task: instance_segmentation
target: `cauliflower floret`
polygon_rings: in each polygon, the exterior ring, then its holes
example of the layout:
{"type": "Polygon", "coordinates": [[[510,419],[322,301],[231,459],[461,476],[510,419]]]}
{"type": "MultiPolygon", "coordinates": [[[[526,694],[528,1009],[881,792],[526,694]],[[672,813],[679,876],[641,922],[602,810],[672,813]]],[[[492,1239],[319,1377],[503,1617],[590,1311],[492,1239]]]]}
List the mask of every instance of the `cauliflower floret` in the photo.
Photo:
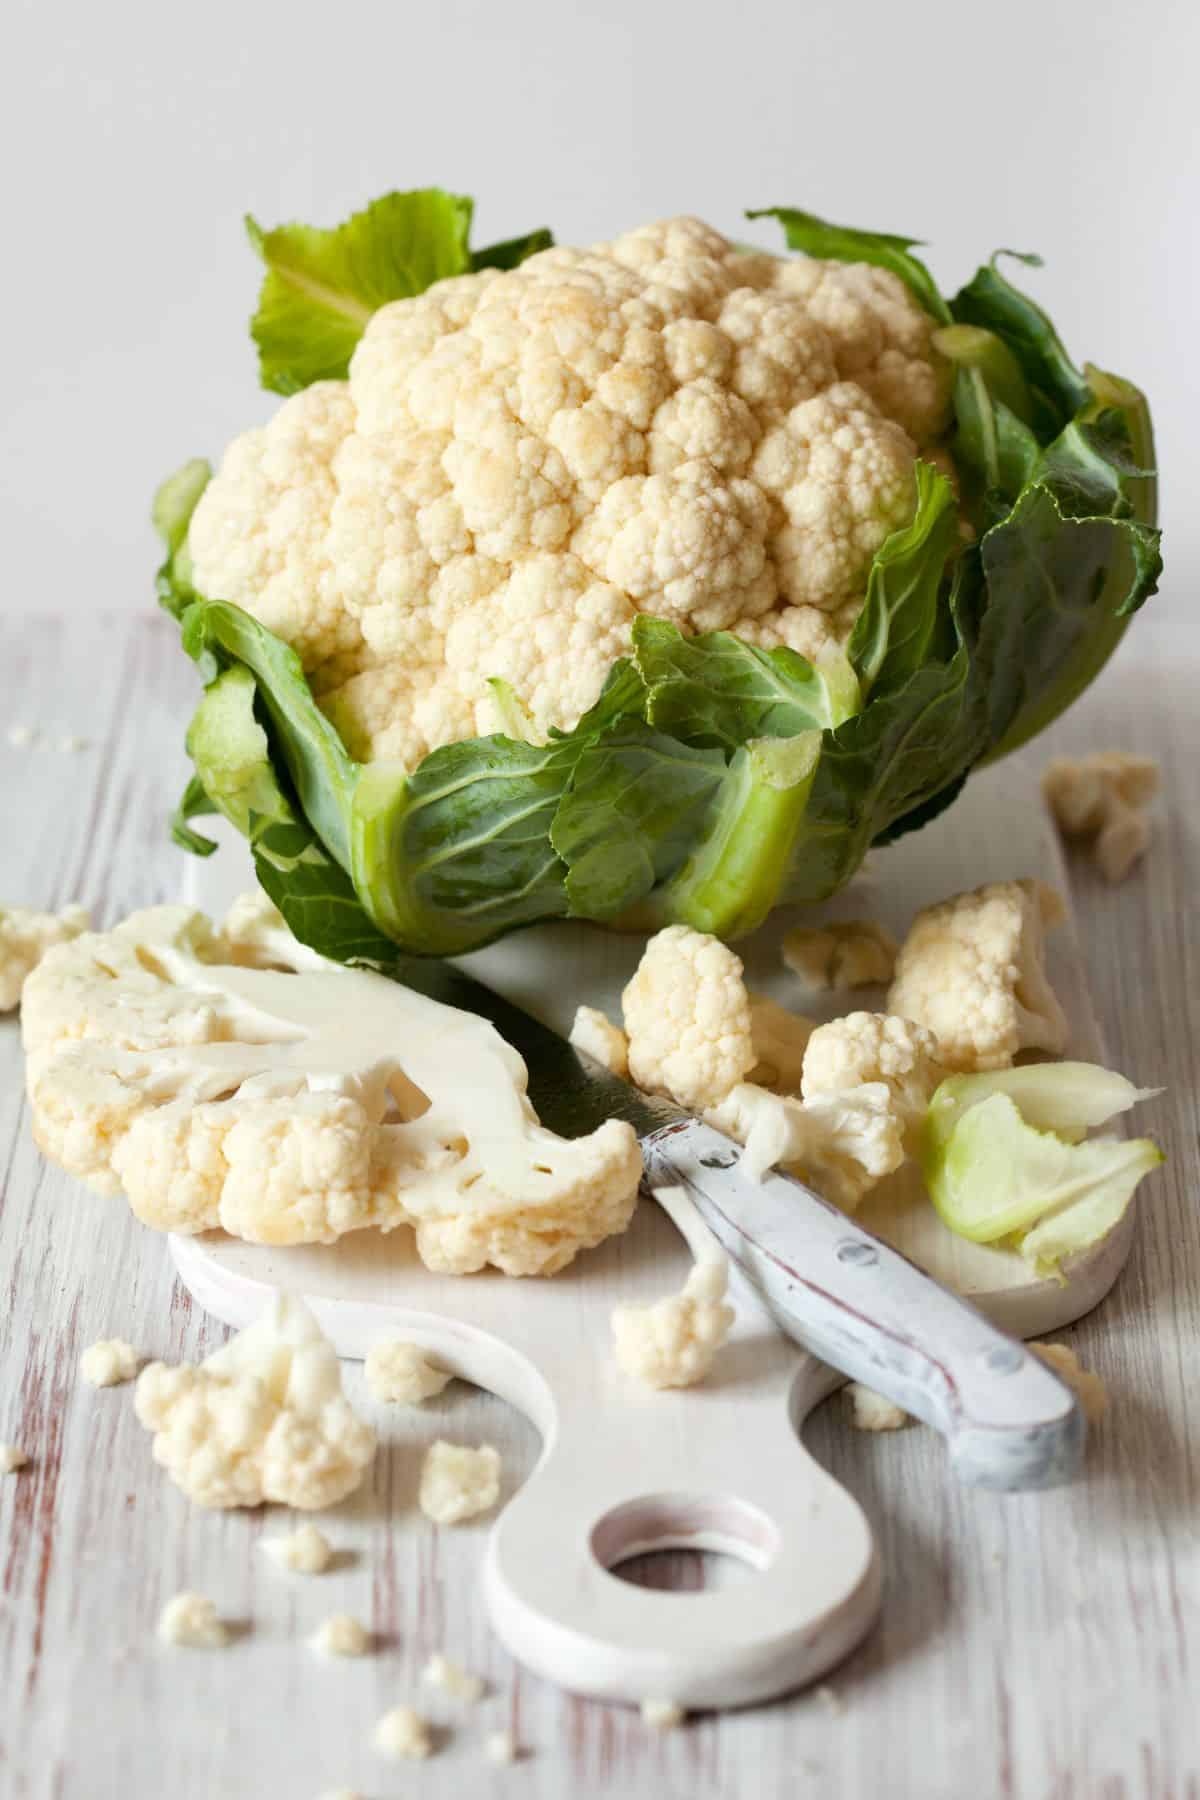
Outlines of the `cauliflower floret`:
{"type": "Polygon", "coordinates": [[[224,1508],[275,1502],[305,1511],[329,1507],[358,1488],[375,1453],[375,1433],[354,1414],[343,1394],[338,1356],[303,1302],[280,1293],[265,1315],[198,1366],[151,1363],[138,1378],[135,1401],[139,1421],[154,1433],[153,1456],[182,1490],[201,1507],[224,1508]]]}
{"type": "Polygon", "coordinates": [[[1050,761],[1042,777],[1043,795],[1062,834],[1092,839],[1094,860],[1106,879],[1115,884],[1125,879],[1150,845],[1151,827],[1145,810],[1160,788],[1160,768],[1154,760],[1119,751],[1097,752],[1081,759],[1061,758],[1050,761]]]}
{"type": "Polygon", "coordinates": [[[441,1393],[453,1378],[452,1372],[442,1368],[418,1345],[397,1339],[386,1339],[372,1345],[366,1358],[365,1371],[368,1388],[375,1399],[385,1403],[419,1405],[441,1393]]]}
{"type": "Polygon", "coordinates": [[[454,1525],[491,1509],[499,1498],[501,1462],[499,1454],[491,1445],[475,1449],[438,1439],[426,1453],[421,1470],[418,1501],[424,1515],[438,1525],[454,1525]]]}
{"type": "Polygon", "coordinates": [[[293,1533],[261,1540],[261,1548],[283,1568],[290,1572],[309,1575],[325,1573],[332,1564],[334,1553],[328,1538],[312,1522],[305,1522],[293,1533]]]}
{"type": "Polygon", "coordinates": [[[368,1654],[371,1647],[371,1635],[362,1622],[353,1615],[342,1613],[327,1618],[308,1639],[309,1646],[324,1656],[355,1658],[368,1654]]]}
{"type": "Polygon", "coordinates": [[[751,1180],[760,1180],[772,1168],[779,1166],[816,1187],[826,1199],[852,1212],[871,1186],[900,1167],[906,1154],[902,1124],[888,1084],[871,1081],[832,1095],[814,1091],[802,1101],[747,1084],[734,1088],[723,1107],[709,1114],[709,1122],[745,1146],[740,1165],[751,1180]]]}
{"type": "Polygon", "coordinates": [[[59,947],[27,983],[23,1025],[35,1138],[43,1150],[102,1193],[124,1192],[137,1216],[157,1228],[185,1232],[221,1229],[261,1243],[330,1242],[351,1229],[413,1226],[425,1261],[443,1271],[470,1272],[491,1262],[513,1274],[551,1274],[628,1223],[636,1204],[642,1157],[631,1125],[613,1120],[583,1139],[562,1140],[540,1126],[527,1099],[525,1066],[486,1020],[439,1005],[383,977],[330,964],[295,943],[268,906],[236,905],[227,935],[182,907],[149,908],[107,934],[91,934],[59,947]]]}
{"type": "Polygon", "coordinates": [[[782,941],[783,962],[811,988],[821,990],[840,989],[889,983],[893,977],[898,945],[886,927],[872,920],[858,919],[814,928],[794,928],[782,941]]]}
{"type": "Polygon", "coordinates": [[[1108,1393],[1102,1378],[1082,1367],[1075,1352],[1067,1344],[1030,1342],[1027,1347],[1052,1369],[1074,1392],[1089,1423],[1096,1424],[1108,1409],[1108,1393]]]}
{"type": "Polygon", "coordinates": [[[806,1100],[853,1092],[866,1084],[885,1083],[909,1153],[915,1153],[916,1140],[932,1094],[945,1072],[939,1060],[937,1041],[929,1031],[907,1019],[885,1014],[855,1012],[824,1024],[813,1032],[806,1051],[801,1092],[806,1100]]]}
{"type": "Polygon", "coordinates": [[[431,1755],[434,1747],[432,1731],[429,1721],[409,1706],[398,1706],[387,1713],[378,1721],[373,1736],[374,1747],[382,1754],[392,1759],[425,1760],[431,1755]]]}
{"type": "Polygon", "coordinates": [[[726,1341],[735,1319],[734,1310],[724,1302],[728,1283],[728,1265],[724,1256],[696,1262],[681,1293],[647,1305],[620,1304],[611,1315],[616,1359],[625,1373],[655,1389],[690,1386],[702,1380],[708,1373],[718,1350],[726,1341]]]}
{"type": "Polygon", "coordinates": [[[851,1403],[851,1421],[855,1429],[870,1432],[882,1432],[900,1429],[909,1422],[909,1415],[885,1396],[860,1383],[851,1382],[846,1391],[851,1403]]]}
{"type": "Polygon", "coordinates": [[[80,1374],[90,1386],[101,1388],[128,1383],[138,1374],[142,1359],[134,1348],[123,1340],[100,1340],[85,1349],[80,1358],[80,1374]]]}
{"type": "Polygon", "coordinates": [[[667,927],[651,939],[621,999],[629,1046],[629,1071],[634,1082],[646,1091],[664,1093],[689,1110],[700,1111],[723,1100],[733,1086],[748,1076],[758,1060],[753,1041],[750,999],[742,980],[743,964],[734,951],[715,938],[680,925],[667,927]]]}
{"type": "Polygon", "coordinates": [[[162,1610],[158,1626],[158,1635],[162,1641],[174,1647],[213,1649],[225,1647],[229,1639],[228,1629],[218,1616],[214,1603],[207,1597],[194,1592],[182,1592],[171,1599],[162,1610]]]}
{"type": "Polygon", "coordinates": [[[422,1679],[432,1686],[439,1688],[452,1697],[473,1705],[481,1699],[485,1691],[485,1683],[481,1677],[464,1669],[461,1665],[441,1653],[435,1653],[427,1662],[422,1672],[422,1679]]]}
{"type": "Polygon", "coordinates": [[[590,1057],[611,1073],[624,1078],[628,1073],[628,1041],[625,1031],[600,1010],[581,1004],[577,1009],[569,1037],[572,1046],[590,1057]]]}
{"type": "Polygon", "coordinates": [[[83,907],[70,904],[59,913],[41,912],[19,907],[0,908],[0,1013],[13,1010],[20,1004],[25,981],[51,948],[79,936],[90,929],[89,915],[83,907]]]}
{"type": "Polygon", "coordinates": [[[942,1062],[952,1071],[986,1070],[1009,1067],[1019,1050],[1038,1049],[1060,1053],[1065,1047],[1069,1027],[1042,965],[1045,930],[1066,917],[1062,899],[1054,890],[1035,880],[992,883],[919,912],[901,949],[887,1003],[888,1012],[927,1027],[936,1038],[942,1062]]]}
{"type": "Polygon", "coordinates": [[[912,512],[916,452],[946,426],[949,367],[932,347],[932,321],[890,271],[744,252],[697,219],[666,220],[587,249],[549,249],[511,271],[481,270],[379,308],[368,321],[344,382],[318,382],[285,401],[268,424],[236,439],[196,507],[188,537],[198,591],[238,603],[296,647],[318,698],[356,756],[413,763],[429,750],[485,728],[488,677],[508,678],[540,728],[570,728],[596,697],[610,663],[626,649],[637,610],[661,613],[687,630],[760,626],[788,644],[814,636],[812,616],[840,643],[862,603],[872,552],[912,512]]]}

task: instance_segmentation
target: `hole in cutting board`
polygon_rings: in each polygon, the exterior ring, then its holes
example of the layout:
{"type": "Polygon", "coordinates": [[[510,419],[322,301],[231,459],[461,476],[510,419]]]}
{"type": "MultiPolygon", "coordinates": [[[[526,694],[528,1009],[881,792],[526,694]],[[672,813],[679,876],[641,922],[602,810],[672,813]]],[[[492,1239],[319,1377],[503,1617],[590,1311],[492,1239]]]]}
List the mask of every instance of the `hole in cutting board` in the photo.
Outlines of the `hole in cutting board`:
{"type": "Polygon", "coordinates": [[[767,1570],[777,1551],[780,1536],[773,1522],[763,1513],[732,1495],[652,1494],[625,1503],[604,1515],[593,1528],[589,1543],[598,1563],[617,1579],[637,1586],[691,1592],[727,1587],[738,1576],[767,1570]]]}

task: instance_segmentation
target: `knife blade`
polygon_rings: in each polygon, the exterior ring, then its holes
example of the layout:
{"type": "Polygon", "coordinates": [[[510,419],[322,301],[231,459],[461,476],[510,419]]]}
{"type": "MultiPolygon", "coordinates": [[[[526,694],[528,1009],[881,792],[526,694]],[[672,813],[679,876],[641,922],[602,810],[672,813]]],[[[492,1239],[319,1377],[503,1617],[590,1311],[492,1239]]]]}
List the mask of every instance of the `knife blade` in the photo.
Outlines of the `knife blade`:
{"type": "Polygon", "coordinates": [[[1044,1487],[1068,1480],[1079,1464],[1087,1428],[1071,1390],[1021,1344],[797,1178],[776,1170],[757,1183],[740,1172],[741,1147],[665,1099],[645,1094],[603,1068],[523,1009],[449,962],[411,958],[400,978],[429,998],[487,1018],[526,1062],[530,1099],[543,1123],[563,1137],[580,1137],[613,1117],[630,1122],[642,1143],[648,1189],[682,1186],[704,1222],[787,1335],[817,1357],[931,1424],[947,1439],[954,1471],[963,1482],[1000,1489],[1044,1487]]]}

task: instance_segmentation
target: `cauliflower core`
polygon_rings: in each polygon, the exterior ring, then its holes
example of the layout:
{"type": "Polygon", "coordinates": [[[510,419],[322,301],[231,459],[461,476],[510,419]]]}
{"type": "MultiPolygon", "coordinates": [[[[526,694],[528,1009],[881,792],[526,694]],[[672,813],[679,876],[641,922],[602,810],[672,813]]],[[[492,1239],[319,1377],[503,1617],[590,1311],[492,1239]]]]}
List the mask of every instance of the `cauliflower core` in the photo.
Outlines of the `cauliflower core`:
{"type": "Polygon", "coordinates": [[[729,629],[810,654],[847,636],[863,600],[870,561],[888,534],[912,515],[915,456],[943,431],[948,415],[949,367],[932,348],[933,323],[900,279],[878,267],[743,251],[696,219],[679,217],[587,249],[551,248],[511,271],[481,270],[379,308],[368,321],[344,382],[319,382],[285,401],[268,424],[236,438],[193,514],[189,539],[198,591],[242,606],[297,649],[320,702],[356,757],[413,764],[432,748],[495,728],[487,678],[507,679],[540,729],[571,727],[597,696],[640,611],[670,619],[684,630],[729,629]]]}
{"type": "Polygon", "coordinates": [[[333,1505],[359,1486],[375,1452],[375,1432],[355,1415],[343,1394],[337,1354],[302,1301],[280,1294],[265,1315],[198,1366],[152,1363],[139,1376],[135,1400],[139,1421],[154,1432],[153,1457],[192,1500],[205,1508],[253,1507],[269,1501],[308,1511],[333,1505]]]}
{"type": "Polygon", "coordinates": [[[933,1033],[944,1065],[955,1071],[991,1070],[1010,1066],[1018,1051],[1035,1048],[1061,1054],[1066,1045],[1068,1023],[1043,968],[1045,930],[1066,918],[1063,900],[1054,890],[1032,879],[991,884],[951,898],[918,913],[899,955],[888,999],[888,1012],[918,1023],[933,1033]]]}
{"type": "Polygon", "coordinates": [[[78,936],[89,929],[89,915],[83,907],[71,904],[60,913],[40,912],[18,907],[0,909],[0,1013],[13,1010],[20,1004],[25,981],[49,949],[78,936]]]}
{"type": "Polygon", "coordinates": [[[349,1230],[413,1226],[424,1262],[445,1272],[466,1273],[490,1263],[513,1275],[552,1274],[630,1221],[636,1202],[642,1157],[631,1126],[612,1120],[587,1137],[566,1141],[541,1127],[527,1099],[525,1065],[486,1020],[439,1005],[384,977],[328,963],[295,943],[283,927],[242,903],[220,933],[200,914],[178,907],[149,908],[108,933],[85,935],[52,951],[26,985],[23,1024],[34,1132],[41,1149],[101,1193],[125,1192],[136,1215],[159,1229],[190,1233],[221,1227],[234,1236],[268,1244],[330,1243],[349,1230]]]}
{"type": "Polygon", "coordinates": [[[616,1360],[626,1373],[656,1390],[696,1384],[708,1374],[718,1350],[725,1344],[736,1315],[725,1301],[729,1270],[724,1257],[696,1262],[680,1295],[670,1296],[650,1305],[623,1304],[612,1312],[616,1360]]]}

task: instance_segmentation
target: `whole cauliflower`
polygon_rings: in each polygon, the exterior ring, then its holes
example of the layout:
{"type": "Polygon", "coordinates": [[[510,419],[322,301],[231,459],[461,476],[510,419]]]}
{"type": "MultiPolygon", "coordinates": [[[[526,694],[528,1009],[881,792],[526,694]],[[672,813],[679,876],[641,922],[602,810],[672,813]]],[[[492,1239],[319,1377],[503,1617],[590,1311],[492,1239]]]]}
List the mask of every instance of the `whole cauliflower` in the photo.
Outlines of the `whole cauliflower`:
{"type": "Polygon", "coordinates": [[[135,1401],[139,1421],[154,1433],[153,1457],[189,1497],[203,1507],[224,1508],[273,1502],[308,1511],[333,1505],[359,1486],[377,1447],[373,1430],[356,1416],[342,1393],[340,1365],[335,1351],[306,1306],[294,1297],[279,1293],[266,1314],[198,1366],[151,1363],[138,1378],[135,1401]]]}
{"type": "Polygon", "coordinates": [[[862,604],[872,554],[913,512],[915,459],[947,426],[950,368],[932,347],[933,322],[898,276],[875,266],[745,252],[696,219],[678,217],[586,249],[550,248],[511,270],[465,274],[379,308],[366,325],[344,382],[319,381],[287,400],[267,424],[236,438],[195,510],[188,539],[197,591],[239,604],[298,650],[314,691],[355,757],[415,764],[429,749],[495,728],[487,678],[509,681],[539,729],[572,727],[597,696],[640,611],[668,618],[684,630],[731,629],[765,645],[784,643],[809,655],[845,639],[862,604]]]}
{"type": "Polygon", "coordinates": [[[1037,1049],[1061,1053],[1066,1045],[1068,1023],[1043,967],[1046,930],[1065,919],[1065,905],[1056,891],[1036,880],[997,882],[953,897],[919,912],[900,951],[888,1000],[888,1012],[923,1025],[935,1035],[941,1060],[953,1071],[991,1070],[1010,1066],[1019,1050],[1037,1049]]]}
{"type": "Polygon", "coordinates": [[[251,1241],[276,1244],[327,1243],[357,1228],[413,1226],[424,1262],[447,1273],[473,1272],[489,1262],[511,1274],[550,1274],[629,1223],[636,1203],[642,1158],[631,1126],[612,1120],[588,1136],[566,1141],[540,1126],[527,1097],[525,1064],[486,1020],[438,1004],[381,976],[328,963],[295,945],[278,918],[243,902],[231,914],[228,935],[185,907],[157,907],[135,914],[111,932],[85,935],[52,951],[26,984],[23,1024],[34,1135],[44,1152],[101,1193],[125,1192],[136,1215],[159,1229],[190,1233],[218,1228],[251,1241]]]}

